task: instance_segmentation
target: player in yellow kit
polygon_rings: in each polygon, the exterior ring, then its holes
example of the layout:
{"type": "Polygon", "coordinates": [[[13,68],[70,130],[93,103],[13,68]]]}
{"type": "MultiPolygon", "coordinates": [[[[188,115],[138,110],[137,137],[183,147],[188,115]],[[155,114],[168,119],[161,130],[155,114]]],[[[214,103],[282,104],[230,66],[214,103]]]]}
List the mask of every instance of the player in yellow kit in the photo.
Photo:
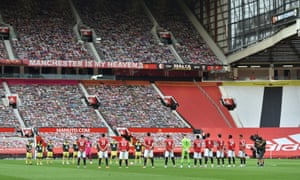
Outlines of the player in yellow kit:
{"type": "Polygon", "coordinates": [[[69,154],[70,145],[68,141],[66,140],[65,140],[62,147],[63,149],[62,163],[64,166],[65,162],[67,164],[69,164],[69,158],[70,152],[69,154]]]}
{"type": "Polygon", "coordinates": [[[46,161],[48,165],[49,163],[52,164],[53,162],[53,155],[54,145],[51,140],[50,140],[48,144],[47,145],[47,158],[46,161]]]}
{"type": "Polygon", "coordinates": [[[28,140],[28,143],[26,145],[26,159],[25,163],[28,165],[32,165],[32,153],[33,149],[32,140],[28,140]]]}

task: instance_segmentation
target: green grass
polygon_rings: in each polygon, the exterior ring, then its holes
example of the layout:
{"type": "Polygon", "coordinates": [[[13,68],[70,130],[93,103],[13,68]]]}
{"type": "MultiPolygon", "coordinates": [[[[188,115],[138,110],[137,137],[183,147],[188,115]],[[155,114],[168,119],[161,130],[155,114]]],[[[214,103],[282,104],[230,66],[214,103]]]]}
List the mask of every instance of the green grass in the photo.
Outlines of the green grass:
{"type": "MultiPolygon", "coordinates": [[[[267,159],[266,161],[265,167],[257,167],[255,158],[248,160],[246,168],[240,168],[238,164],[235,168],[222,167],[206,168],[186,168],[188,167],[179,168],[178,164],[176,168],[170,167],[164,168],[162,159],[155,159],[155,168],[148,167],[144,170],[141,164],[132,164],[128,169],[124,168],[119,168],[116,164],[111,165],[109,169],[104,168],[100,169],[97,168],[97,160],[95,159],[92,165],[88,164],[86,170],[82,167],[78,168],[74,165],[62,165],[60,159],[56,159],[52,165],[47,165],[44,160],[43,166],[31,165],[25,165],[25,160],[0,160],[0,180],[45,180],[49,179],[62,180],[93,179],[118,180],[195,180],[263,180],[286,180],[299,179],[300,175],[300,159],[267,159]]],[[[177,158],[177,165],[179,161],[177,158]]]]}

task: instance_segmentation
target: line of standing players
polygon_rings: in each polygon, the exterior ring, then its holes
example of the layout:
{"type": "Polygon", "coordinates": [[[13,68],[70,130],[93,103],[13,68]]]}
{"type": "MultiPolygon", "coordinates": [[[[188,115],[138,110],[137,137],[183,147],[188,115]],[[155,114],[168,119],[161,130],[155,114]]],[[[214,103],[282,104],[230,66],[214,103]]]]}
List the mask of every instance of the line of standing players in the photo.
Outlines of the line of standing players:
{"type": "MultiPolygon", "coordinates": [[[[220,133],[217,138],[218,139],[213,140],[210,136],[210,132],[202,135],[196,135],[193,140],[189,139],[185,134],[181,141],[181,154],[180,167],[182,168],[184,165],[184,161],[188,162],[187,163],[187,167],[190,168],[191,164],[190,155],[192,155],[194,162],[194,167],[205,165],[203,166],[208,168],[208,164],[210,160],[210,166],[214,168],[214,155],[217,160],[217,167],[225,167],[225,157],[228,161],[227,167],[235,167],[236,161],[235,163],[236,153],[236,143],[232,135],[228,135],[228,139],[225,141],[220,133]]],[[[168,134],[164,142],[166,146],[165,155],[165,167],[168,168],[168,159],[172,160],[173,167],[176,166],[174,158],[174,141],[168,134]]],[[[246,164],[246,142],[242,134],[239,135],[238,150],[238,156],[240,160],[240,166],[245,168],[246,164]]]]}
{"type": "MultiPolygon", "coordinates": [[[[103,133],[97,142],[98,160],[98,168],[101,168],[103,159],[105,160],[105,164],[106,168],[109,168],[108,155],[108,151],[110,147],[111,151],[111,162],[113,158],[117,159],[118,151],[119,153],[119,164],[121,168],[123,161],[128,169],[128,163],[130,143],[123,137],[121,141],[117,142],[114,140],[110,143],[108,138],[103,133]]],[[[62,164],[66,165],[70,164],[70,150],[73,149],[72,158],[72,164],[76,164],[79,169],[82,159],[83,167],[86,168],[87,158],[92,165],[92,143],[88,137],[87,138],[82,134],[72,145],[66,139],[62,145],[62,164]]],[[[37,141],[35,148],[34,145],[33,140],[29,140],[26,146],[26,159],[25,163],[28,165],[32,165],[33,153],[35,150],[36,154],[36,165],[42,165],[42,160],[45,152],[47,152],[46,159],[47,164],[52,164],[53,162],[54,149],[54,145],[51,140],[46,146],[42,141],[37,141]]],[[[136,143],[136,150],[142,152],[142,144],[136,143]]],[[[136,152],[137,156],[140,153],[136,152]]]]}
{"type": "MultiPolygon", "coordinates": [[[[181,154],[180,167],[182,168],[186,159],[187,163],[187,167],[191,167],[190,156],[192,153],[194,161],[194,167],[197,167],[199,161],[199,167],[207,167],[209,162],[212,168],[214,165],[214,154],[217,161],[217,166],[225,166],[225,154],[228,160],[228,167],[235,166],[235,158],[236,144],[231,134],[229,135],[226,143],[221,134],[214,140],[210,137],[210,132],[203,135],[196,135],[193,140],[190,139],[184,134],[181,143],[181,154]]],[[[102,164],[105,164],[105,168],[109,168],[109,160],[112,164],[114,158],[121,169],[123,162],[128,169],[128,163],[130,144],[124,137],[118,142],[114,140],[110,141],[103,133],[97,142],[98,162],[98,168],[102,168],[102,164]],[[103,159],[106,163],[101,163],[103,159]],[[109,155],[109,148],[110,150],[110,158],[109,155]]],[[[92,165],[92,144],[89,138],[82,135],[71,145],[66,139],[62,146],[63,153],[62,154],[62,164],[69,164],[70,156],[70,149],[73,148],[72,159],[72,164],[76,163],[78,168],[80,167],[81,159],[83,162],[83,166],[85,169],[87,158],[92,165]]],[[[135,163],[141,163],[143,158],[143,168],[146,168],[148,160],[150,160],[151,167],[154,168],[154,138],[148,132],[141,143],[138,139],[134,144],[135,148],[135,163]]],[[[168,134],[165,138],[163,143],[165,147],[164,155],[165,161],[163,166],[167,169],[169,158],[172,162],[173,167],[176,167],[175,154],[174,155],[175,145],[175,140],[168,134]]],[[[238,156],[240,160],[240,167],[246,167],[246,141],[240,133],[238,145],[238,156]]],[[[43,154],[45,150],[42,142],[37,142],[35,149],[36,153],[36,161],[37,165],[42,165],[43,154]]],[[[46,161],[48,165],[53,162],[54,148],[52,141],[51,141],[45,146],[47,153],[46,161]]],[[[32,159],[33,143],[31,140],[26,146],[27,151],[26,156],[26,164],[32,164],[32,159]]]]}

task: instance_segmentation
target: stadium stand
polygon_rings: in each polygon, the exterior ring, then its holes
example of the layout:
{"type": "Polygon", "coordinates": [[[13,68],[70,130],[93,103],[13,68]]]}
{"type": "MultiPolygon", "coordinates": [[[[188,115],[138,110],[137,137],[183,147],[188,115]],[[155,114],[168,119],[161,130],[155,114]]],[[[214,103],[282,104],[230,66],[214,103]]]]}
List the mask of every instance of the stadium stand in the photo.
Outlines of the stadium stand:
{"type": "Polygon", "coordinates": [[[76,61],[89,60],[93,60],[93,56],[89,53],[85,44],[79,43],[75,40],[72,28],[75,24],[75,23],[68,1],[58,1],[60,0],[50,1],[18,0],[14,1],[4,0],[0,6],[1,14],[5,23],[12,25],[18,38],[12,40],[12,44],[15,51],[15,55],[18,59],[37,60],[72,60],[76,61]]]}
{"type": "Polygon", "coordinates": [[[101,40],[95,46],[103,61],[109,61],[133,62],[154,63],[175,63],[177,62],[175,57],[166,45],[159,45],[159,41],[156,40],[151,32],[153,25],[145,13],[139,2],[134,2],[127,0],[105,1],[101,1],[94,0],[86,2],[84,1],[75,0],[74,3],[77,7],[78,11],[81,16],[83,23],[94,29],[97,35],[101,40]]]}
{"type": "Polygon", "coordinates": [[[25,122],[29,125],[35,127],[106,127],[97,115],[92,107],[87,106],[87,105],[83,99],[83,94],[79,88],[78,84],[72,84],[66,85],[67,82],[63,82],[64,85],[60,84],[56,85],[38,84],[16,84],[9,82],[10,91],[19,95],[22,104],[18,108],[20,114],[25,122]]]}
{"type": "Polygon", "coordinates": [[[155,18],[160,26],[161,27],[171,31],[178,44],[174,46],[177,52],[178,52],[182,59],[185,63],[196,64],[222,64],[212,52],[196,30],[181,9],[176,2],[171,0],[162,2],[153,0],[149,1],[145,1],[150,9],[155,18]]]}
{"type": "MultiPolygon", "coordinates": [[[[102,81],[87,81],[91,83],[84,84],[88,93],[96,95],[100,100],[100,104],[99,111],[107,122],[110,125],[115,129],[119,127],[125,127],[137,130],[130,134],[136,139],[142,139],[148,130],[157,129],[151,133],[155,138],[156,153],[160,156],[163,149],[163,140],[166,134],[171,134],[174,138],[176,143],[176,147],[180,147],[180,141],[183,133],[187,134],[192,140],[195,136],[192,129],[188,132],[181,132],[180,129],[186,129],[187,126],[171,112],[169,108],[166,109],[158,99],[158,94],[150,83],[145,81],[102,81]],[[168,128],[168,132],[163,131],[168,128]]],[[[81,101],[82,93],[79,89],[77,81],[72,81],[67,85],[60,84],[56,81],[48,84],[33,82],[36,80],[28,80],[26,86],[19,81],[13,82],[8,81],[9,87],[12,93],[18,93],[21,105],[17,107],[25,120],[30,118],[34,126],[43,127],[50,127],[51,131],[44,130],[39,133],[46,142],[53,141],[55,145],[57,154],[61,154],[61,143],[67,138],[71,144],[79,135],[83,134],[91,138],[93,143],[96,143],[97,139],[101,135],[100,131],[73,132],[72,129],[85,128],[85,126],[104,128],[99,125],[99,121],[94,121],[90,119],[91,115],[78,110],[78,108],[86,108],[86,103],[81,101]],[[63,114],[68,108],[71,115],[73,109],[90,118],[87,123],[81,115],[78,119],[72,120],[75,126],[71,126],[69,119],[64,119],[65,123],[60,122],[59,116],[53,112],[63,114]],[[59,110],[51,111],[44,111],[52,106],[53,102],[60,105],[59,110]],[[32,117],[26,114],[38,114],[39,118],[32,117]],[[66,128],[65,131],[55,130],[60,128],[66,128]],[[41,93],[48,91],[48,96],[41,93]],[[46,104],[40,103],[47,100],[46,104]],[[79,106],[82,102],[85,106],[79,106]],[[25,109],[25,105],[30,108],[25,109]],[[38,106],[42,108],[32,108],[38,106]],[[80,122],[83,126],[79,126],[80,122]]],[[[241,131],[249,133],[255,133],[249,127],[260,128],[260,121],[264,86],[233,86],[223,85],[221,89],[222,95],[233,97],[237,104],[235,111],[240,119],[243,128],[230,128],[224,119],[216,121],[216,116],[211,117],[219,112],[215,111],[203,112],[204,107],[212,107],[216,108],[211,101],[204,100],[204,97],[209,96],[216,103],[221,94],[216,83],[200,83],[202,90],[195,83],[189,82],[176,82],[176,84],[169,82],[155,82],[163,94],[168,95],[172,95],[180,105],[177,110],[181,115],[187,119],[194,128],[200,129],[206,132],[213,132],[214,137],[220,132],[232,133],[232,129],[236,133],[241,131]],[[192,111],[203,113],[206,117],[197,115],[198,118],[195,121],[189,116],[192,111]],[[197,110],[192,110],[194,104],[197,110]],[[185,105],[187,101],[192,105],[185,105]],[[194,102],[201,102],[201,106],[194,102]],[[188,110],[181,107],[188,107],[188,110]],[[211,119],[203,119],[207,117],[211,119]]],[[[14,143],[25,144],[26,138],[21,139],[15,132],[12,132],[2,137],[4,143],[12,142],[5,147],[13,149],[16,154],[21,154],[22,147],[15,147],[14,143]]],[[[297,87],[285,87],[283,90],[283,97],[282,102],[288,102],[299,93],[297,87]]],[[[284,127],[294,128],[299,126],[298,120],[287,121],[285,118],[281,117],[281,125],[284,127]]],[[[281,110],[284,117],[288,111],[286,107],[281,110]]],[[[296,109],[292,108],[289,113],[294,114],[292,111],[296,109]]],[[[294,100],[290,106],[296,105],[294,100]]],[[[94,147],[93,151],[95,156],[96,149],[94,147]]],[[[62,84],[68,84],[65,80],[62,84]]]]}
{"type": "Polygon", "coordinates": [[[200,82],[198,87],[204,90],[204,93],[208,95],[218,111],[221,113],[224,120],[230,127],[236,127],[236,125],[229,111],[221,102],[222,95],[220,91],[218,86],[210,86],[212,85],[206,86],[201,86],[201,84],[200,82]]]}
{"type": "Polygon", "coordinates": [[[149,83],[135,84],[132,85],[125,82],[119,81],[119,84],[108,84],[103,83],[98,85],[90,86],[86,86],[88,93],[96,95],[100,101],[100,105],[99,110],[103,116],[113,129],[115,129],[118,127],[171,127],[175,128],[186,127],[186,125],[181,119],[174,115],[170,109],[162,104],[159,98],[159,94],[155,90],[149,83]]]}
{"type": "Polygon", "coordinates": [[[194,128],[213,127],[235,127],[234,124],[229,124],[231,123],[225,121],[222,112],[219,111],[209,98],[209,96],[201,91],[193,82],[174,83],[172,82],[156,82],[157,85],[162,92],[166,95],[170,95],[174,96],[176,100],[179,104],[178,111],[181,115],[188,119],[194,128]]]}

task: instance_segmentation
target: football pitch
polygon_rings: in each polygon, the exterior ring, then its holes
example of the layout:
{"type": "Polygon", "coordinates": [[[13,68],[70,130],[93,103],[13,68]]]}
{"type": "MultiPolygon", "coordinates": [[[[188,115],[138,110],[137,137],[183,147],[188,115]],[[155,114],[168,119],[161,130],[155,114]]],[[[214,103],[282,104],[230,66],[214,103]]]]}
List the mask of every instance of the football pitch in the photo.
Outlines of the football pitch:
{"type": "Polygon", "coordinates": [[[179,159],[177,159],[177,165],[175,168],[170,166],[165,169],[163,159],[155,159],[155,168],[151,168],[148,164],[148,168],[142,168],[142,164],[130,164],[128,169],[124,167],[121,168],[113,162],[107,170],[104,165],[100,170],[97,165],[98,162],[95,158],[92,165],[88,163],[86,168],[81,167],[77,169],[77,166],[72,164],[66,165],[62,165],[61,160],[57,158],[51,165],[47,165],[44,160],[43,165],[37,166],[33,160],[33,165],[26,165],[24,160],[0,160],[0,180],[44,180],[48,179],[59,180],[95,179],[112,180],[197,180],[275,180],[290,180],[299,179],[300,175],[300,159],[265,159],[265,167],[256,167],[256,159],[248,159],[247,163],[247,167],[240,167],[238,159],[236,167],[216,167],[216,164],[213,168],[209,166],[206,168],[195,167],[188,168],[186,164],[183,168],[179,168],[179,159]]]}

